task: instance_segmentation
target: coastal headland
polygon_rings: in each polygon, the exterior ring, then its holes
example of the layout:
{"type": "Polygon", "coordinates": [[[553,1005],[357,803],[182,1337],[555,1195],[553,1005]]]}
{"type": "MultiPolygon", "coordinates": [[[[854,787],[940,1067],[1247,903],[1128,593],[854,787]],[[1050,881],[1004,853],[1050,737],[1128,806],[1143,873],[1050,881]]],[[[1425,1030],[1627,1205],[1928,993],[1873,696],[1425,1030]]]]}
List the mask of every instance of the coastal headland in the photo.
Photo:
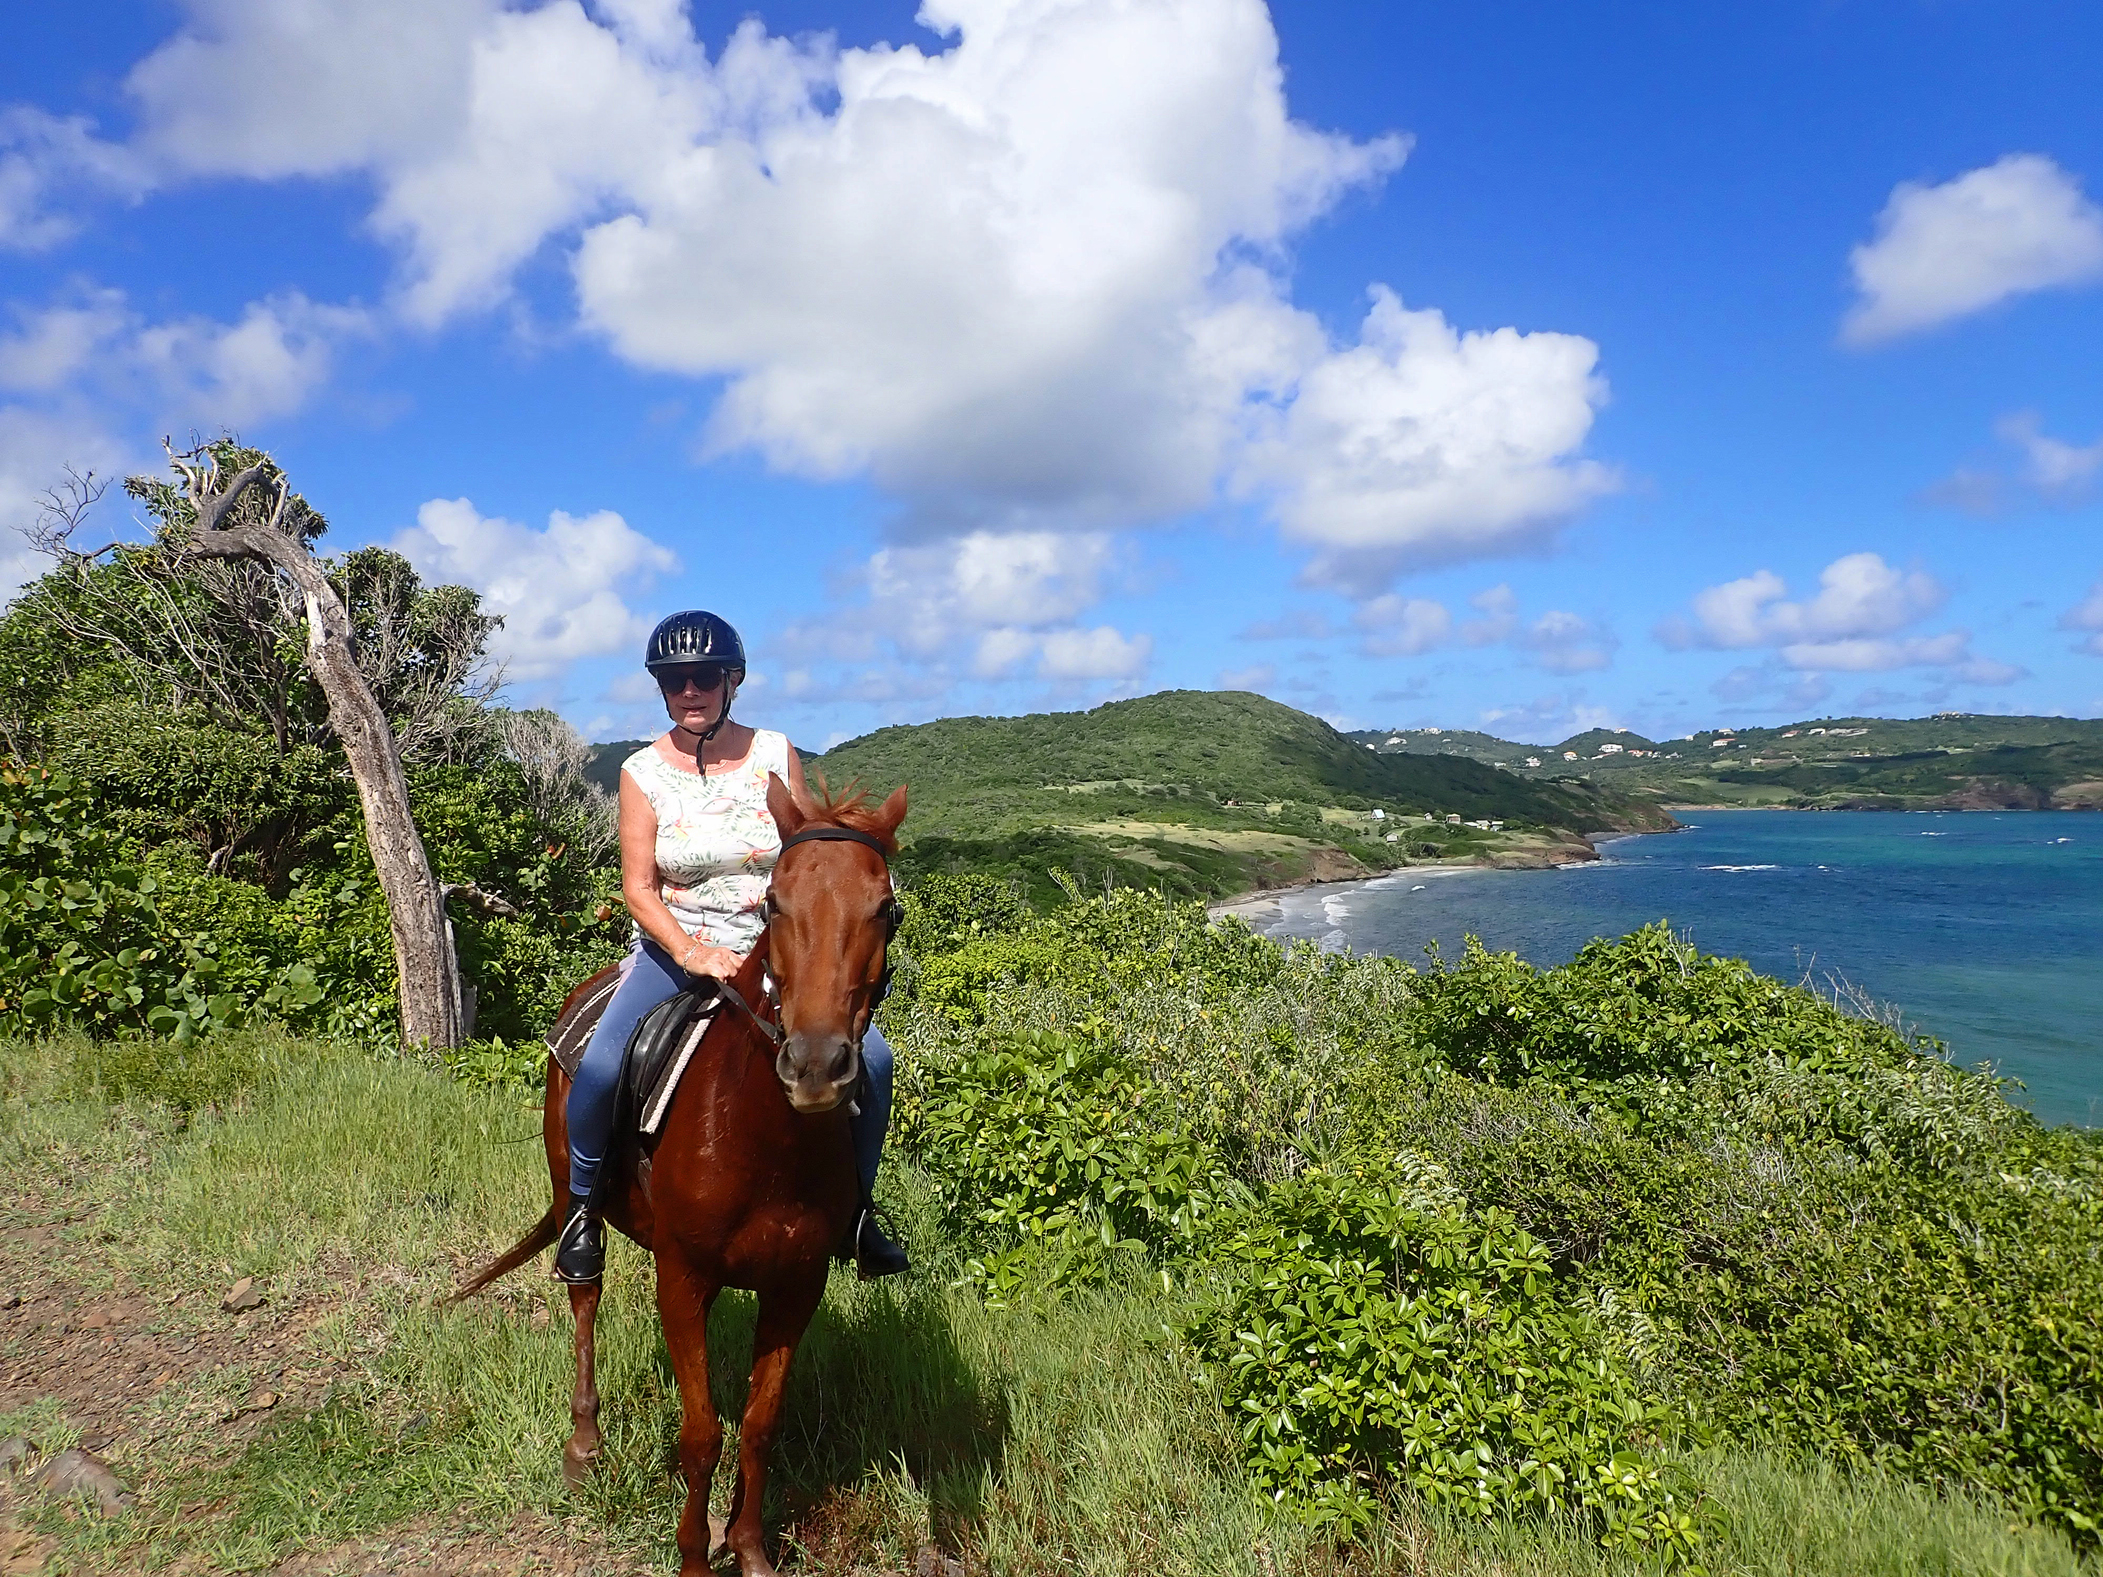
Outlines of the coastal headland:
{"type": "Polygon", "coordinates": [[[1171,691],[1079,712],[951,719],[886,729],[843,744],[807,763],[813,778],[881,790],[908,782],[913,800],[899,866],[908,874],[974,872],[1011,876],[1040,904],[1055,900],[1064,884],[1150,888],[1211,902],[1267,890],[1370,877],[1410,867],[1540,868],[1595,859],[1592,837],[1672,828],[1676,822],[1655,800],[1580,781],[1533,782],[1480,760],[1371,751],[1317,718],[1249,693],[1171,691]]]}

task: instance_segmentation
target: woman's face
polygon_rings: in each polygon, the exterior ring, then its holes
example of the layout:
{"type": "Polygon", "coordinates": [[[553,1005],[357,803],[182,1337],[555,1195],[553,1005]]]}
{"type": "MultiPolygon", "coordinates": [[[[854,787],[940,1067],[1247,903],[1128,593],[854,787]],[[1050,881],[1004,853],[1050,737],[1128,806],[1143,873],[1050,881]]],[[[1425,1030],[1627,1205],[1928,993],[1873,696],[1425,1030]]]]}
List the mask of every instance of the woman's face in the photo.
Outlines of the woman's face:
{"type": "Polygon", "coordinates": [[[736,682],[725,667],[713,664],[695,664],[659,669],[656,676],[665,701],[669,718],[675,726],[696,733],[705,731],[720,719],[736,690],[736,682]]]}

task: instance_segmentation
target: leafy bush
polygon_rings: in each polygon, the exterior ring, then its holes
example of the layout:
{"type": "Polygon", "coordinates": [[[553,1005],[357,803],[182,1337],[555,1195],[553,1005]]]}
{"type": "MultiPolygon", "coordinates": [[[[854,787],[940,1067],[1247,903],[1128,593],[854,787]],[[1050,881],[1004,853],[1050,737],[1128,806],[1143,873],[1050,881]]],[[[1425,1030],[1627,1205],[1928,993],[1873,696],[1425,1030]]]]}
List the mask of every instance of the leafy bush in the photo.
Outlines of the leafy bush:
{"type": "MultiPolygon", "coordinates": [[[[313,1024],[328,992],[310,965],[279,957],[250,905],[246,925],[199,923],[198,884],[249,894],[251,890],[210,877],[168,893],[153,869],[122,863],[123,848],[98,819],[93,797],[64,774],[8,769],[0,778],[0,1033],[39,1033],[72,1026],[97,1035],[161,1034],[181,1043],[265,1015],[313,1024]]],[[[238,901],[215,916],[222,921],[244,906],[238,901]]]]}
{"type": "Polygon", "coordinates": [[[1513,955],[1490,955],[1471,937],[1462,963],[1450,969],[1437,960],[1417,987],[1416,1034],[1453,1071],[1491,1083],[1533,1081],[1591,1103],[1610,1105],[1641,1126],[1662,1127],[1724,1119],[1769,1141],[1798,1145],[1840,1144],[1868,1159],[1945,1164],[1980,1153],[2022,1117],[2002,1099],[1992,1078],[1952,1068],[1939,1044],[1845,1012],[1813,993],[1758,974],[1742,961],[1703,956],[1659,922],[1617,941],[1594,940],[1567,966],[1539,972],[1513,955]]]}
{"type": "Polygon", "coordinates": [[[1985,1076],[1951,1067],[1936,1046],[1647,929],[1547,971],[1480,949],[1420,974],[1395,961],[1281,949],[1191,905],[1120,892],[930,932],[886,1018],[901,1057],[900,1138],[943,1183],[952,1219],[995,1297],[1093,1278],[1111,1240],[1216,1290],[1189,1338],[1246,1423],[1250,1471],[1308,1516],[1349,1525],[1385,1482],[1461,1503],[1471,1482],[1497,1506],[1588,1508],[1611,1538],[1685,1554],[1702,1515],[1662,1464],[1662,1416],[1976,1487],[2091,1539],[2103,1504],[2098,1375],[2103,1366],[2103,1139],[2040,1128],[1985,1076]],[[1168,1145],[1190,1187],[1192,1234],[1115,1217],[1101,1180],[1150,1163],[1168,1145]],[[1443,1405],[1442,1470],[1395,1434],[1437,1374],[1467,1395],[1443,1405]],[[1465,1295],[1473,1324],[1419,1360],[1421,1299],[1465,1295]],[[1454,1192],[1433,1212],[1423,1179],[1398,1153],[1440,1167],[1454,1192]],[[1500,1369],[1509,1338],[1535,1370],[1500,1369]]]}
{"type": "Polygon", "coordinates": [[[538,1040],[515,1044],[498,1037],[473,1041],[442,1055],[448,1073],[465,1084],[536,1091],[544,1085],[549,1055],[545,1042],[538,1040]]]}
{"type": "Polygon", "coordinates": [[[1004,1037],[986,1046],[919,1114],[912,1143],[941,1186],[952,1229],[979,1251],[966,1270],[998,1299],[1024,1290],[1096,1279],[1109,1253],[1121,1249],[1160,1250],[1187,1244],[1223,1185],[1217,1163],[1130,1060],[1102,1042],[1038,1030],[1004,1037]]]}
{"type": "Polygon", "coordinates": [[[1232,1289],[1187,1328],[1205,1374],[1238,1419],[1251,1472],[1261,1486],[1314,1521],[1346,1530],[1372,1522],[1380,1484],[1397,1477],[1435,1505],[1488,1517],[1515,1511],[1597,1512],[1609,1545],[1690,1555],[1700,1542],[1698,1494],[1653,1454],[1668,1426],[1669,1411],[1622,1370],[1585,1309],[1566,1301],[1542,1248],[1503,1211],[1471,1212],[1436,1165],[1406,1154],[1390,1162],[1308,1174],[1275,1187],[1237,1219],[1209,1256],[1232,1289]]]}

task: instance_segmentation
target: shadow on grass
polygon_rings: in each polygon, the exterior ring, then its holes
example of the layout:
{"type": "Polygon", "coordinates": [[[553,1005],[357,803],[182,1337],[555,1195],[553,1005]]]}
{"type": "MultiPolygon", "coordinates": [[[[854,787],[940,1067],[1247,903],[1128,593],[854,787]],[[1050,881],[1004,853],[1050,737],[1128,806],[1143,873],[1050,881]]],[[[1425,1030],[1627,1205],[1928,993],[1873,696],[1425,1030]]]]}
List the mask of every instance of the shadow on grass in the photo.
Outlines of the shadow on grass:
{"type": "MultiPolygon", "coordinates": [[[[862,1285],[840,1271],[797,1352],[775,1452],[767,1510],[767,1522],[797,1521],[842,1490],[856,1490],[881,1473],[901,1473],[927,1493],[938,1528],[971,1522],[980,1514],[983,1491],[998,1472],[1010,1424],[1004,1387],[973,1364],[954,1325],[956,1305],[926,1278],[862,1285]]],[[[718,1481],[719,1499],[727,1495],[734,1470],[735,1431],[747,1394],[755,1299],[730,1291],[720,1299],[711,1322],[710,1346],[716,1407],[732,1433],[718,1481]]],[[[676,1420],[664,1443],[669,1454],[676,1447],[676,1420]]]]}

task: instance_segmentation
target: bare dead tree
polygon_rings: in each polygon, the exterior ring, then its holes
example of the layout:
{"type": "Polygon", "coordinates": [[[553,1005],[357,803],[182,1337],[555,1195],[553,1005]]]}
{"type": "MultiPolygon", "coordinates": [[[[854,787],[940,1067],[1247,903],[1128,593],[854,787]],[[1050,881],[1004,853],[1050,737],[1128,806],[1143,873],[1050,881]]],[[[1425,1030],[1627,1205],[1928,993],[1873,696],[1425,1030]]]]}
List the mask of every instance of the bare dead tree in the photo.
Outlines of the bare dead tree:
{"type": "Polygon", "coordinates": [[[343,747],[360,799],[369,843],[389,910],[405,1042],[449,1049],[462,1040],[462,1003],[458,968],[441,891],[414,823],[399,748],[385,711],[356,659],[351,614],[302,534],[288,481],[266,455],[227,476],[215,446],[205,445],[180,453],[167,446],[188,517],[174,533],[181,556],[259,566],[303,605],[306,636],[305,666],[325,695],[330,722],[343,747]]]}
{"type": "MultiPolygon", "coordinates": [[[[115,541],[83,551],[72,540],[107,485],[68,469],[66,482],[43,496],[41,513],[29,532],[32,543],[55,561],[64,578],[63,594],[46,598],[52,622],[85,646],[106,651],[146,702],[167,698],[177,704],[201,704],[232,726],[247,727],[258,717],[266,723],[281,756],[298,744],[321,742],[304,737],[296,699],[303,667],[284,637],[302,612],[301,600],[269,567],[252,561],[187,561],[165,527],[155,543],[115,541]]],[[[287,522],[309,542],[324,526],[301,500],[287,522]]]]}
{"type": "Polygon", "coordinates": [[[413,567],[401,555],[380,547],[354,550],[339,563],[337,576],[355,622],[358,664],[392,720],[404,759],[457,761],[488,740],[487,704],[502,690],[503,668],[484,659],[484,641],[502,621],[482,613],[477,595],[463,586],[421,587],[413,567]]]}
{"type": "MultiPolygon", "coordinates": [[[[160,521],[154,540],[80,548],[74,538],[107,485],[69,469],[66,482],[46,493],[29,537],[59,570],[59,584],[46,599],[50,621],[89,649],[112,656],[143,701],[200,705],[229,726],[246,729],[263,720],[281,757],[300,744],[327,745],[334,734],[328,713],[316,707],[298,634],[305,603],[288,581],[260,561],[199,558],[184,546],[188,504],[177,485],[156,478],[133,478],[126,486],[160,521]]],[[[449,762],[470,758],[489,741],[485,705],[503,686],[502,671],[483,657],[485,641],[502,620],[482,613],[476,593],[461,586],[424,587],[406,558],[385,548],[367,546],[323,566],[352,619],[354,656],[392,725],[404,760],[449,762]]],[[[281,533],[309,548],[327,529],[323,518],[294,493],[287,504],[281,533]]]]}
{"type": "Polygon", "coordinates": [[[591,758],[591,747],[575,729],[557,713],[542,709],[497,714],[503,752],[521,769],[528,806],[543,825],[566,830],[580,854],[593,866],[610,861],[618,846],[618,814],[615,799],[586,776],[585,769],[591,758]]]}

